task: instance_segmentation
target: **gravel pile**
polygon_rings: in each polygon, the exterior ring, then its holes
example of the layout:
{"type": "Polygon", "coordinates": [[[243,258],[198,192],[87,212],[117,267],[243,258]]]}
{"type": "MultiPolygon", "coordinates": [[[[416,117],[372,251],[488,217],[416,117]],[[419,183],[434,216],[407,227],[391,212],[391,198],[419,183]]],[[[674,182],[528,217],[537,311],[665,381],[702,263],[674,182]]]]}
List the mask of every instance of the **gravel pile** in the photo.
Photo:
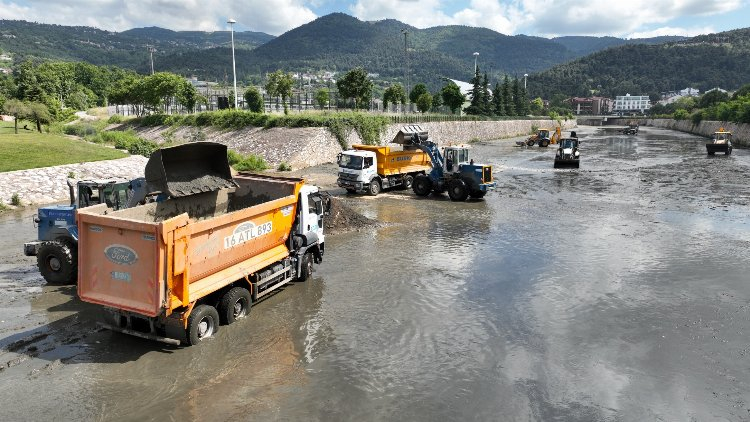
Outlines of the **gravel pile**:
{"type": "Polygon", "coordinates": [[[377,229],[380,225],[380,223],[363,215],[345,203],[345,200],[337,197],[332,197],[332,208],[331,215],[325,221],[325,228],[328,234],[338,234],[353,231],[358,231],[368,229],[377,229]]]}

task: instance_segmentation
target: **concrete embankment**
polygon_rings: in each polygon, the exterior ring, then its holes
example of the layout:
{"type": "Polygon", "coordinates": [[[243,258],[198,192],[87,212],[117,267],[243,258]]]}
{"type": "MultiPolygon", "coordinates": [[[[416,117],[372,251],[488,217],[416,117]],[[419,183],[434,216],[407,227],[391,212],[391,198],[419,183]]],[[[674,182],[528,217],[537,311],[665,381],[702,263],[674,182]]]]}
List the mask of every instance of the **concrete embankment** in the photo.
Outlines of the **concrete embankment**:
{"type": "Polygon", "coordinates": [[[709,137],[720,128],[731,131],[733,135],[733,144],[741,146],[746,146],[750,145],[750,124],[714,121],[703,121],[696,125],[692,121],[688,120],[660,119],[646,119],[646,125],[674,130],[709,137]]]}
{"type": "MultiPolygon", "coordinates": [[[[139,136],[160,143],[168,140],[187,141],[203,140],[223,143],[231,149],[246,154],[253,153],[261,156],[274,168],[284,161],[295,169],[333,162],[342,147],[327,128],[248,128],[230,131],[212,128],[181,127],[177,129],[165,126],[134,129],[139,136]]],[[[516,136],[530,133],[533,126],[540,127],[555,127],[557,123],[551,120],[509,120],[507,121],[460,121],[421,123],[422,128],[428,131],[432,140],[440,145],[467,143],[473,140],[489,140],[516,136]]],[[[388,144],[401,128],[403,124],[390,124],[379,139],[381,144],[388,144]]],[[[347,145],[364,143],[355,130],[348,134],[346,141],[347,145]]],[[[566,130],[577,126],[576,120],[562,121],[562,127],[566,130]]]]}
{"type": "MultiPolygon", "coordinates": [[[[176,129],[164,126],[135,129],[139,136],[160,143],[169,140],[184,142],[199,141],[211,141],[225,144],[229,148],[245,154],[253,153],[261,156],[275,169],[282,161],[291,165],[294,170],[336,161],[336,156],[342,149],[335,137],[325,128],[248,128],[230,131],[212,128],[181,127],[176,129]]],[[[71,172],[80,179],[126,178],[143,177],[143,171],[147,158],[135,156],[125,159],[77,164],[10,172],[0,173],[0,202],[10,204],[13,195],[17,193],[22,204],[42,204],[65,200],[69,197],[66,179],[71,172]]],[[[553,127],[557,123],[551,120],[511,120],[501,121],[434,122],[421,124],[434,142],[443,145],[504,138],[530,133],[533,126],[540,127],[553,127]]],[[[392,124],[387,127],[380,139],[381,145],[390,142],[403,125],[392,124]]],[[[355,130],[347,135],[347,145],[364,143],[355,130]]],[[[577,126],[575,120],[563,121],[563,129],[567,130],[577,126]]]]}

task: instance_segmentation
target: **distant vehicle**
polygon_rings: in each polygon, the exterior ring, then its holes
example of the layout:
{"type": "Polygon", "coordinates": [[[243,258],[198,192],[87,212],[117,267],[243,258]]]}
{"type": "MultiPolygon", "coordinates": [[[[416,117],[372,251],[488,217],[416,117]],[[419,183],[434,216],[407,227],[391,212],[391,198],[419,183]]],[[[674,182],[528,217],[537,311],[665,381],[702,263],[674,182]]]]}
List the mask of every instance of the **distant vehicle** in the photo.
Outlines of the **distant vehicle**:
{"type": "Polygon", "coordinates": [[[633,135],[637,135],[639,130],[639,125],[636,123],[632,123],[622,130],[624,134],[633,135]]]}
{"type": "Polygon", "coordinates": [[[546,147],[551,144],[556,144],[561,137],[561,127],[555,127],[554,132],[551,130],[546,128],[542,128],[538,129],[536,133],[524,141],[519,141],[516,143],[520,146],[526,145],[527,146],[532,146],[536,144],[540,147],[546,147]]]}
{"type": "Polygon", "coordinates": [[[722,152],[726,155],[730,155],[732,151],[732,133],[726,130],[722,127],[717,131],[713,133],[712,141],[706,144],[707,154],[709,155],[713,155],[717,152],[722,152]]]}

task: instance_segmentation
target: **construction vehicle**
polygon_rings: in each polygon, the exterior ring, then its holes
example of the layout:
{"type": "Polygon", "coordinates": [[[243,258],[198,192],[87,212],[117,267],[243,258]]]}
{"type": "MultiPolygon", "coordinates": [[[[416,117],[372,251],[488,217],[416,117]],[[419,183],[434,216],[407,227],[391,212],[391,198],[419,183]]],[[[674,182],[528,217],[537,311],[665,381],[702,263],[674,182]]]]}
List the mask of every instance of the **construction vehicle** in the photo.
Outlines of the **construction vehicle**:
{"type": "Polygon", "coordinates": [[[415,177],[412,187],[414,193],[420,196],[426,196],[431,192],[439,194],[447,190],[451,201],[465,201],[468,197],[475,198],[482,198],[489,190],[494,189],[496,185],[492,177],[492,169],[491,165],[475,164],[473,159],[469,159],[469,149],[465,146],[451,146],[445,147],[442,154],[436,144],[428,139],[428,133],[424,131],[417,125],[403,127],[392,142],[402,144],[406,147],[414,147],[427,153],[430,158],[432,166],[430,171],[425,174],[420,174],[415,177]]]}
{"type": "Polygon", "coordinates": [[[638,123],[633,123],[631,122],[627,127],[623,129],[623,133],[629,135],[637,135],[638,133],[639,127],[638,123]]]}
{"type": "Polygon", "coordinates": [[[78,295],[83,301],[104,306],[105,328],[166,343],[194,345],[213,335],[221,324],[229,324],[248,315],[254,303],[292,281],[304,281],[312,275],[313,264],[322,262],[325,249],[324,216],[330,213],[330,198],[301,179],[240,173],[232,178],[226,155],[226,145],[207,142],[196,142],[158,150],[151,156],[146,166],[146,182],[169,195],[168,199],[116,211],[103,204],[78,210],[77,218],[80,230],[78,295]]]}
{"type": "Polygon", "coordinates": [[[561,137],[561,128],[557,126],[554,130],[543,128],[538,129],[536,133],[528,138],[526,141],[519,141],[518,144],[521,145],[532,146],[536,144],[540,147],[547,147],[551,144],[556,144],[561,137]]]}
{"type": "Polygon", "coordinates": [[[381,190],[394,187],[411,188],[414,178],[420,174],[424,174],[431,169],[431,162],[429,156],[419,149],[406,147],[400,151],[387,146],[353,145],[351,150],[344,151],[338,155],[337,160],[339,167],[338,178],[337,182],[339,187],[344,187],[349,193],[364,192],[374,196],[378,194],[381,190]]]}
{"type": "Polygon", "coordinates": [[[573,137],[569,138],[565,138],[561,140],[554,160],[554,168],[579,168],[580,159],[579,148],[579,141],[577,137],[573,137]]]}
{"type": "Polygon", "coordinates": [[[24,243],[24,252],[26,256],[36,256],[39,270],[45,280],[52,284],[64,284],[75,283],[77,275],[77,257],[78,231],[75,221],[75,210],[102,203],[113,209],[120,209],[130,207],[144,200],[147,194],[147,186],[144,177],[131,180],[83,180],[76,183],[69,178],[67,182],[70,194],[70,205],[56,205],[39,208],[33,219],[34,224],[38,231],[38,240],[24,243]]]}
{"type": "Polygon", "coordinates": [[[713,155],[717,152],[722,152],[726,155],[730,155],[732,151],[732,133],[728,131],[727,132],[722,126],[718,131],[714,132],[711,142],[707,143],[706,144],[707,155],[713,155]]]}

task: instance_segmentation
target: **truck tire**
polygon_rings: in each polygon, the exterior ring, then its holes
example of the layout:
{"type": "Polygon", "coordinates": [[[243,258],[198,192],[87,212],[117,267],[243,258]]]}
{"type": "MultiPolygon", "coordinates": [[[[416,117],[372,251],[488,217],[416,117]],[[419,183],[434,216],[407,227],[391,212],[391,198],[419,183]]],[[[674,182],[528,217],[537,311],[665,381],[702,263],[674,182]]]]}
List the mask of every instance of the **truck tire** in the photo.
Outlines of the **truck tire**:
{"type": "Polygon", "coordinates": [[[302,258],[300,273],[297,278],[297,281],[301,282],[305,282],[311,277],[313,270],[313,258],[311,253],[305,253],[302,258]]]}
{"type": "Polygon", "coordinates": [[[408,175],[408,174],[404,176],[403,181],[403,189],[409,189],[411,188],[413,184],[414,178],[412,175],[408,175]]]}
{"type": "Polygon", "coordinates": [[[468,188],[465,182],[461,179],[453,179],[448,182],[448,195],[452,201],[465,201],[469,195],[468,188]]]}
{"type": "Polygon", "coordinates": [[[38,269],[46,281],[51,284],[75,284],[77,277],[75,254],[67,242],[52,241],[43,242],[38,251],[37,258],[38,269]]]}
{"type": "Polygon", "coordinates": [[[218,308],[219,317],[221,323],[226,325],[231,324],[237,320],[245,317],[250,313],[252,300],[248,289],[241,287],[234,287],[226,292],[222,297],[219,303],[218,308]]]}
{"type": "Polygon", "coordinates": [[[202,304],[195,307],[188,318],[188,324],[186,330],[186,337],[188,345],[195,345],[212,336],[218,331],[220,321],[218,312],[213,306],[202,304]]]}
{"type": "Polygon", "coordinates": [[[381,189],[381,184],[379,179],[377,178],[376,178],[372,180],[371,179],[368,190],[368,194],[372,196],[376,196],[380,193],[381,189]]]}
{"type": "Polygon", "coordinates": [[[415,194],[419,196],[427,196],[432,189],[432,182],[427,175],[421,174],[415,177],[413,183],[412,188],[415,194]]]}

